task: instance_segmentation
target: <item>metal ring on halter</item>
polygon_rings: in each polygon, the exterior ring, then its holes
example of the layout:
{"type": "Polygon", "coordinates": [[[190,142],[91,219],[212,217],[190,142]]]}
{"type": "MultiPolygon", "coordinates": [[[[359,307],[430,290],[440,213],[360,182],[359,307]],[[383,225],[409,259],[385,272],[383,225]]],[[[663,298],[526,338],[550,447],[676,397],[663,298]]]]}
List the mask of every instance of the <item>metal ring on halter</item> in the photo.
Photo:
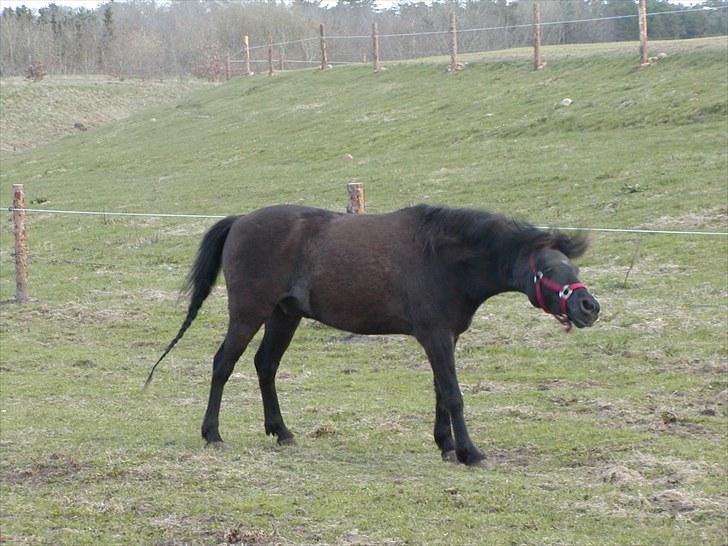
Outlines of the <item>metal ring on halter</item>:
{"type": "Polygon", "coordinates": [[[561,291],[559,293],[559,297],[562,299],[567,299],[572,295],[573,291],[569,285],[563,287],[561,291]]]}
{"type": "Polygon", "coordinates": [[[539,271],[535,273],[534,278],[534,283],[536,283],[544,277],[543,272],[539,271]]]}

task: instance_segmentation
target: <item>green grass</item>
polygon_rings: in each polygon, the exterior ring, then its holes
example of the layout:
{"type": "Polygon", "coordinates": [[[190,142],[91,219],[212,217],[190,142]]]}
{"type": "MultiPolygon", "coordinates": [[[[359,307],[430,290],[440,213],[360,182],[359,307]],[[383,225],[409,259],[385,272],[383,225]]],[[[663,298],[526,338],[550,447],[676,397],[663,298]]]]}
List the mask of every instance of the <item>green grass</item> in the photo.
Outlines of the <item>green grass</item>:
{"type": "MultiPolygon", "coordinates": [[[[220,419],[226,451],[205,450],[198,432],[206,402],[211,359],[226,329],[224,288],[216,291],[145,393],[140,390],[150,366],[179,327],[186,305],[176,297],[202,234],[214,220],[28,215],[31,304],[2,303],[0,474],[3,540],[10,544],[279,544],[422,544],[719,545],[726,542],[727,310],[727,237],[595,234],[588,254],[580,262],[582,278],[602,301],[603,319],[591,330],[564,335],[558,325],[518,295],[497,296],[482,308],[457,348],[458,368],[472,438],[496,464],[489,472],[441,462],[431,437],[434,403],[429,365],[415,341],[397,336],[356,339],[312,322],[303,323],[282,364],[278,383],[283,413],[299,444],[281,449],[265,434],[250,345],[227,386],[220,419]],[[636,250],[637,257],[626,286],[624,279],[636,250]]],[[[367,66],[236,80],[2,161],[3,204],[13,183],[24,182],[29,203],[58,209],[225,214],[246,212],[267,204],[289,202],[344,209],[346,181],[365,182],[370,212],[388,211],[417,201],[489,208],[545,224],[725,231],[728,212],[725,38],[676,50],[647,69],[635,68],[635,54],[565,57],[534,74],[526,62],[471,62],[462,73],[448,75],[440,63],[401,64],[375,76],[367,66]]],[[[6,222],[0,236],[0,301],[13,297],[12,240],[6,222]]]]}

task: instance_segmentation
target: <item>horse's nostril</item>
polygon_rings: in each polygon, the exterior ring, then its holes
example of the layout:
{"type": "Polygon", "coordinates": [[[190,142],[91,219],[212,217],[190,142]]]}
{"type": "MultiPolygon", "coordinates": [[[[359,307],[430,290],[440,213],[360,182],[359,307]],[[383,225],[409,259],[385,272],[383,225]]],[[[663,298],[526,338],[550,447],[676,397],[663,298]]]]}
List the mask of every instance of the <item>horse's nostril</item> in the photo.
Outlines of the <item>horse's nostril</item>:
{"type": "Polygon", "coordinates": [[[590,314],[594,313],[597,311],[597,307],[595,303],[591,300],[585,299],[580,302],[580,305],[583,311],[590,314]]]}

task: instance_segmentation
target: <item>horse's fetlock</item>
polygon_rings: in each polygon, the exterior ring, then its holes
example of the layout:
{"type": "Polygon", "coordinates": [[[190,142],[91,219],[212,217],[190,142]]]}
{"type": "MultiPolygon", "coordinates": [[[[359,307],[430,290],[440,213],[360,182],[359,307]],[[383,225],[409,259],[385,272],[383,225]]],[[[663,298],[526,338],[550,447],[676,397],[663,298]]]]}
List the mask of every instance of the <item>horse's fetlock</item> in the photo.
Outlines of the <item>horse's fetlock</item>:
{"type": "Polygon", "coordinates": [[[437,432],[435,433],[434,437],[436,445],[440,448],[443,453],[447,451],[454,451],[454,442],[451,434],[449,430],[446,432],[441,433],[437,432]]]}
{"type": "Polygon", "coordinates": [[[209,444],[211,444],[223,441],[219,433],[217,425],[213,424],[203,424],[201,430],[201,434],[204,440],[209,444]]]}
{"type": "Polygon", "coordinates": [[[473,448],[472,450],[464,449],[460,449],[456,450],[457,457],[460,462],[469,466],[479,465],[478,464],[485,459],[485,455],[476,449],[473,448]]]}

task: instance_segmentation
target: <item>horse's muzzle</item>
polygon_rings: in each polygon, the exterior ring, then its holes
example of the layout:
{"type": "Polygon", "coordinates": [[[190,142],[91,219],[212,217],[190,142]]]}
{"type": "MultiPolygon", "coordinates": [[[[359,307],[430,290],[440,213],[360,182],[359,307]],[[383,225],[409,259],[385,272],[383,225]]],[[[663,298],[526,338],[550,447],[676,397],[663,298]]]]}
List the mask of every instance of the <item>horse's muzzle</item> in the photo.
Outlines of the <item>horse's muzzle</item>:
{"type": "Polygon", "coordinates": [[[579,328],[589,327],[593,325],[598,319],[600,311],[600,303],[586,290],[577,290],[569,300],[567,309],[569,319],[573,324],[579,328]]]}

